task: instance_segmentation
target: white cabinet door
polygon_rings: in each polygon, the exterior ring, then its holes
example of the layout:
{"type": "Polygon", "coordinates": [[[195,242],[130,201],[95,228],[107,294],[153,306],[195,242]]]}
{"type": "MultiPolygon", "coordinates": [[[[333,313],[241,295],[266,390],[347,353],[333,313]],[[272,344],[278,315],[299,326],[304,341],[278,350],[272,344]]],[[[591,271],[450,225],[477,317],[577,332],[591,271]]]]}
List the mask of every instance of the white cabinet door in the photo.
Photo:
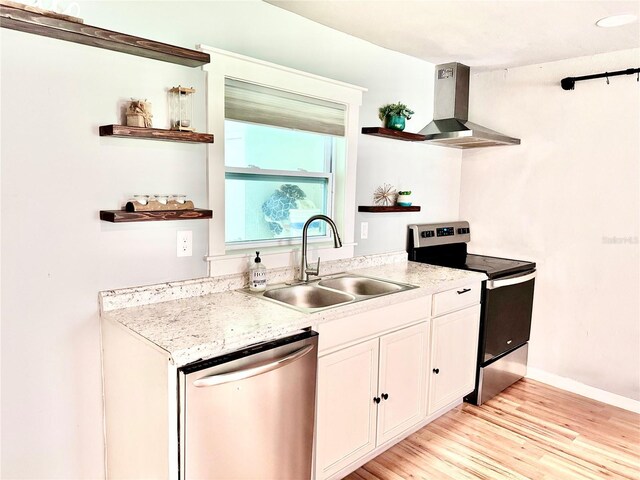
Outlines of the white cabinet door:
{"type": "Polygon", "coordinates": [[[429,391],[428,414],[432,414],[439,409],[473,391],[475,382],[480,312],[480,304],[472,307],[432,319],[431,336],[431,356],[429,391]]]}
{"type": "Polygon", "coordinates": [[[379,342],[377,338],[322,357],[318,361],[318,393],[316,455],[316,480],[328,477],[375,448],[376,434],[376,415],[377,405],[374,401],[378,390],[378,349],[379,342]]]}
{"type": "Polygon", "coordinates": [[[380,445],[421,421],[426,415],[426,406],[425,401],[427,373],[428,327],[426,322],[380,337],[380,358],[379,391],[380,402],[378,412],[377,445],[380,445]]]}

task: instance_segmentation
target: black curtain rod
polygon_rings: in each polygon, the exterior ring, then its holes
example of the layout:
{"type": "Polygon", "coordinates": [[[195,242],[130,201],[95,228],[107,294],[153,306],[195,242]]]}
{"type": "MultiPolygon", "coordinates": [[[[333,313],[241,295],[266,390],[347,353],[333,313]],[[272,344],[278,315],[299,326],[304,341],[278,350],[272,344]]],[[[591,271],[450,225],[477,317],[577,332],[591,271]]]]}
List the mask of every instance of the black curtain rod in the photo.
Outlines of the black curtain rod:
{"type": "Polygon", "coordinates": [[[579,81],[595,79],[602,78],[607,78],[607,84],[609,77],[624,75],[629,75],[638,74],[638,81],[640,81],[640,68],[632,68],[613,72],[607,72],[577,77],[567,77],[561,80],[561,87],[565,90],[573,90],[575,87],[575,82],[579,81]]]}

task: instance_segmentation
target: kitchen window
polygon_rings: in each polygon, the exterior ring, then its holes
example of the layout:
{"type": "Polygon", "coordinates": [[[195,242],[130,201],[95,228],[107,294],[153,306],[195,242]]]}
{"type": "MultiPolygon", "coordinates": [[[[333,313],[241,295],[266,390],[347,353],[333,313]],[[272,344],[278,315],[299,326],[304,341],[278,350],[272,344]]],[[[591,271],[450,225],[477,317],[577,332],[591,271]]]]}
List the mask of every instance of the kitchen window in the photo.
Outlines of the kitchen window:
{"type": "Polygon", "coordinates": [[[352,257],[354,249],[355,191],[359,108],[361,104],[363,88],[215,48],[200,46],[201,50],[211,55],[211,62],[203,67],[207,75],[207,130],[214,134],[215,142],[207,146],[207,169],[209,206],[215,213],[209,224],[209,275],[221,275],[246,271],[248,263],[258,249],[268,268],[292,266],[298,262],[302,226],[311,215],[318,213],[329,215],[337,224],[344,246],[335,250],[324,222],[310,225],[309,259],[319,256],[326,260],[352,257]]]}
{"type": "MultiPolygon", "coordinates": [[[[299,241],[304,223],[314,214],[333,216],[334,193],[334,173],[337,164],[344,162],[344,127],[345,109],[343,105],[259,85],[226,78],[225,83],[225,243],[229,249],[256,246],[281,245],[299,241]]],[[[311,241],[329,238],[325,222],[313,222],[308,232],[311,241]]]]}

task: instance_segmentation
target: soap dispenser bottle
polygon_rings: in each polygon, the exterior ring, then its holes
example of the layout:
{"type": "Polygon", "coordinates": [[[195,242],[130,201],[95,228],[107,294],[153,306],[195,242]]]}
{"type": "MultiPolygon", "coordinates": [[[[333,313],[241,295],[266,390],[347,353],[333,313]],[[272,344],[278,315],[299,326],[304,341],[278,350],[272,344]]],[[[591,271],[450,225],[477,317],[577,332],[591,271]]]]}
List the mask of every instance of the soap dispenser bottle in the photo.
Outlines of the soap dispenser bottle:
{"type": "Polygon", "coordinates": [[[266,271],[266,267],[262,264],[262,260],[259,256],[260,251],[256,251],[256,256],[249,270],[249,287],[251,291],[264,291],[266,288],[267,276],[266,271]]]}

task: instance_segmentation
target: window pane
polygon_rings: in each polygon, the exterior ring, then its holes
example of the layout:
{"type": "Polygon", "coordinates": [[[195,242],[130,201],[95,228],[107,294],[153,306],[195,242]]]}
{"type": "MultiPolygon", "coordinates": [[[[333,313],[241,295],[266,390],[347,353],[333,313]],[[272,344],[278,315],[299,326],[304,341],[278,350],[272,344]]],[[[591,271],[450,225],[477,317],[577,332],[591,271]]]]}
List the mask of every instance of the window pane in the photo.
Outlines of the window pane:
{"type": "Polygon", "coordinates": [[[231,167],[247,167],[251,165],[264,169],[297,171],[301,169],[311,172],[329,172],[329,167],[327,159],[330,154],[333,137],[325,135],[261,125],[225,120],[225,165],[231,167]]]}
{"type": "MultiPolygon", "coordinates": [[[[225,239],[227,243],[291,238],[300,238],[304,224],[309,217],[316,214],[328,214],[328,204],[329,178],[285,176],[259,175],[227,172],[226,176],[225,189],[225,210],[226,218],[225,239]]],[[[308,231],[309,236],[326,236],[326,222],[313,222],[308,231]]]]}

